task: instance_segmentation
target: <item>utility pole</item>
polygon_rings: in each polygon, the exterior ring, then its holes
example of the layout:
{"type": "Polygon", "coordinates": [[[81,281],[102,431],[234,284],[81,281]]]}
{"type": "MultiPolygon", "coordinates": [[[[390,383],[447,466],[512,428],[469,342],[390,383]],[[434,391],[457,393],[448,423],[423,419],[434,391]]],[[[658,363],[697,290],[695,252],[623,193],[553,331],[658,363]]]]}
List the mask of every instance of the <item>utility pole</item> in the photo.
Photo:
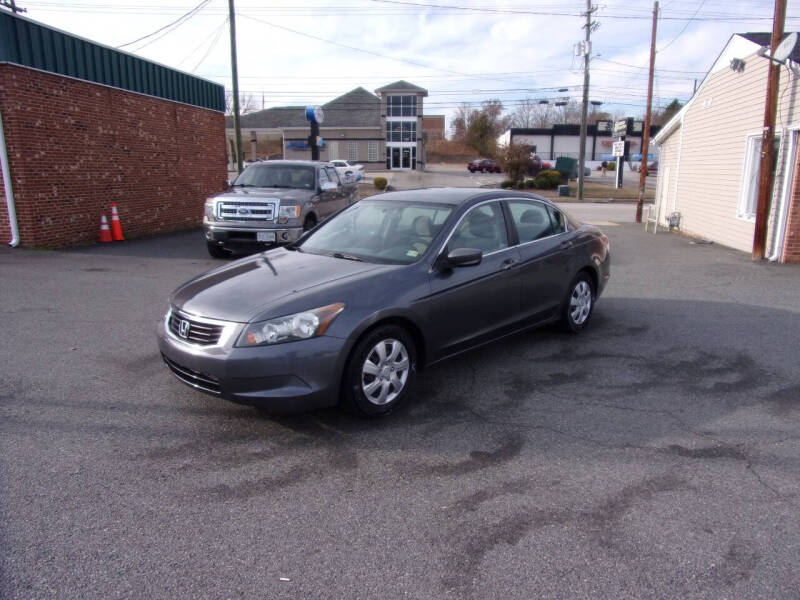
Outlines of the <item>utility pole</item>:
{"type": "Polygon", "coordinates": [[[235,17],[234,0],[228,0],[229,8],[230,39],[231,47],[231,60],[233,107],[233,115],[236,145],[236,157],[237,171],[241,172],[243,167],[242,150],[242,143],[240,123],[240,115],[238,81],[238,74],[236,44],[235,17]]]}
{"type": "MultiPolygon", "coordinates": [[[[763,259],[765,254],[767,226],[774,175],[774,150],[775,128],[780,70],[780,63],[770,60],[768,70],[767,90],[763,131],[762,135],[758,193],[756,211],[752,255],[754,261],[763,259]]],[[[776,0],[775,5],[770,49],[770,59],[773,56],[784,35],[784,25],[786,10],[786,0],[776,0]]]]}
{"type": "Polygon", "coordinates": [[[649,76],[646,111],[642,141],[641,154],[640,177],[635,219],[635,223],[641,223],[642,219],[643,203],[645,191],[646,178],[648,173],[648,157],[653,89],[657,23],[659,4],[657,0],[654,2],[651,41],[649,70],[649,76]]]}
{"type": "Polygon", "coordinates": [[[586,147],[590,75],[591,33],[593,28],[592,17],[594,10],[591,5],[591,0],[586,0],[586,10],[585,37],[582,50],[584,55],[584,75],[583,98],[581,121],[579,154],[578,167],[578,184],[577,197],[579,201],[582,201],[584,196],[584,170],[586,147]]]}

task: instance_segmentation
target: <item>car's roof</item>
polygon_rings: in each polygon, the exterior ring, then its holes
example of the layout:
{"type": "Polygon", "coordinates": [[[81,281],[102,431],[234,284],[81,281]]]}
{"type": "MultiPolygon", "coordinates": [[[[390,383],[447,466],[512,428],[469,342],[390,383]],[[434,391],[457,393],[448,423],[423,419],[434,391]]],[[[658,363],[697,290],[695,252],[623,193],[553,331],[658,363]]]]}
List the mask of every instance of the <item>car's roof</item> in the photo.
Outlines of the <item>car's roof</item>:
{"type": "Polygon", "coordinates": [[[482,188],[426,188],[391,192],[365,198],[364,200],[408,201],[447,204],[458,206],[474,200],[487,200],[497,198],[505,198],[518,197],[535,199],[550,203],[546,198],[525,192],[511,191],[482,188]]]}
{"type": "Polygon", "coordinates": [[[276,164],[284,166],[307,166],[326,165],[330,165],[330,163],[326,161],[297,160],[288,160],[279,159],[275,160],[262,161],[252,164],[267,165],[272,165],[276,164]]]}

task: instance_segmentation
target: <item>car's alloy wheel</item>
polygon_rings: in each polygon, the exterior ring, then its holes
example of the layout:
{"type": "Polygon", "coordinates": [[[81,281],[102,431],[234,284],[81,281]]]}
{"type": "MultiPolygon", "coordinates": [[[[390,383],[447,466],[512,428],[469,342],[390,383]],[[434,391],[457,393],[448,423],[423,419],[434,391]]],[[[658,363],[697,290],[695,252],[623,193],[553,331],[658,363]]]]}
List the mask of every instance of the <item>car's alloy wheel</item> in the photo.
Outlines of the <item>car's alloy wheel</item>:
{"type": "Polygon", "coordinates": [[[367,356],[362,366],[361,386],[366,399],[376,405],[380,406],[391,402],[401,394],[407,381],[410,365],[407,348],[398,340],[394,339],[386,339],[378,342],[367,356]]]}
{"type": "Polygon", "coordinates": [[[568,296],[565,303],[562,315],[562,324],[567,331],[578,332],[582,330],[586,325],[591,317],[594,304],[594,292],[591,280],[586,273],[580,273],[573,281],[569,288],[568,296]]]}
{"type": "Polygon", "coordinates": [[[416,351],[413,340],[406,330],[396,325],[386,325],[370,331],[357,343],[349,361],[343,384],[343,401],[348,408],[361,415],[371,417],[387,414],[402,402],[412,384],[416,369],[416,351]]]}

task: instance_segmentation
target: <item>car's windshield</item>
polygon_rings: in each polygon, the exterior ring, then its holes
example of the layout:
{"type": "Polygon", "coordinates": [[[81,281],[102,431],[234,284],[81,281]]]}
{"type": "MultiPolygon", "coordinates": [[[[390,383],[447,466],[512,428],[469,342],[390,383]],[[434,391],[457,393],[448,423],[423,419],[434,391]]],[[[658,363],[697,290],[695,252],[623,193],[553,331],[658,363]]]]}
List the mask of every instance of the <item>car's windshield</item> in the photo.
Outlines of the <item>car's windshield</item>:
{"type": "Polygon", "coordinates": [[[419,259],[425,252],[452,212],[452,206],[428,203],[396,202],[373,200],[362,200],[342,212],[320,227],[300,244],[301,251],[381,263],[409,264],[419,259]]]}
{"type": "Polygon", "coordinates": [[[244,170],[236,179],[232,185],[244,187],[271,187],[282,188],[313,189],[315,185],[314,167],[308,166],[269,164],[255,164],[244,170]]]}

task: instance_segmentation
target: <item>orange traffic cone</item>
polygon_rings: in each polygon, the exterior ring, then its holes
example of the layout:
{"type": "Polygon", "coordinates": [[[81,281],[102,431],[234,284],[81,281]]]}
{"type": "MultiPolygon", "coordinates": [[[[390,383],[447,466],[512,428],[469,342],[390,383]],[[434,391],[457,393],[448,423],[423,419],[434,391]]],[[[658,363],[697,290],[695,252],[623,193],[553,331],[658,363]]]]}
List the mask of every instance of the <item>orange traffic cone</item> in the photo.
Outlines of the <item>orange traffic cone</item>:
{"type": "Polygon", "coordinates": [[[124,239],[122,231],[121,224],[118,213],[115,203],[111,203],[111,231],[112,237],[114,241],[123,241],[124,239]]]}
{"type": "Polygon", "coordinates": [[[99,242],[103,243],[108,242],[113,242],[112,238],[108,223],[105,214],[102,214],[100,222],[100,229],[99,242]]]}

